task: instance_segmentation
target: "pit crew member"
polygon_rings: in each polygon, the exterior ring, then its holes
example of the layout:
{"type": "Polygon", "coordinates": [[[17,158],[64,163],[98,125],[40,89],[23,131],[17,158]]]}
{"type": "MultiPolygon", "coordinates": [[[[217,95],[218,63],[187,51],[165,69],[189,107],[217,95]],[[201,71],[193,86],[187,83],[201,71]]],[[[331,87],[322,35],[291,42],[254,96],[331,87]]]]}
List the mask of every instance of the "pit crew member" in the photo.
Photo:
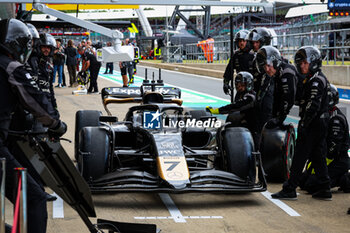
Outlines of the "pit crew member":
{"type": "Polygon", "coordinates": [[[325,200],[331,200],[332,194],[330,191],[330,181],[326,161],[327,148],[326,145],[326,137],[328,129],[329,115],[328,109],[329,103],[329,82],[321,70],[322,62],[321,52],[317,48],[310,46],[305,46],[298,49],[294,59],[298,72],[304,76],[302,96],[300,100],[299,115],[301,119],[298,124],[298,135],[296,143],[296,150],[292,161],[292,165],[290,171],[290,178],[284,183],[281,191],[276,193],[272,194],[272,198],[281,199],[297,199],[296,190],[306,162],[309,158],[313,161],[319,185],[318,190],[312,194],[312,197],[325,200]]]}

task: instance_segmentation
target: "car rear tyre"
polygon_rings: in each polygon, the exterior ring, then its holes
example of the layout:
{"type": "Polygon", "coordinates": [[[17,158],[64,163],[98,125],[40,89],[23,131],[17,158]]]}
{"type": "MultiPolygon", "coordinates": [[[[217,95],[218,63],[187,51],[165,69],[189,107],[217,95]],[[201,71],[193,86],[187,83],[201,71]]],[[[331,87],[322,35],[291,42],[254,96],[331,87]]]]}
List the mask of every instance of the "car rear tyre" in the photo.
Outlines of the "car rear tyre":
{"type": "Polygon", "coordinates": [[[254,183],[256,175],[256,160],[253,154],[254,150],[254,142],[251,134],[249,130],[245,128],[239,127],[231,127],[233,128],[228,128],[223,131],[223,140],[222,144],[224,152],[224,156],[225,160],[224,164],[226,164],[226,169],[236,175],[243,179],[247,179],[254,183]]]}
{"type": "Polygon", "coordinates": [[[100,111],[94,110],[81,110],[76,112],[75,131],[75,159],[78,160],[79,139],[79,134],[80,130],[84,127],[91,126],[99,126],[100,124],[99,117],[102,115],[100,111]]]}
{"type": "Polygon", "coordinates": [[[107,171],[109,151],[109,139],[108,132],[104,128],[96,127],[84,127],[80,132],[79,154],[78,165],[80,171],[85,180],[89,181],[94,180],[104,175],[107,171]]]}
{"type": "Polygon", "coordinates": [[[293,158],[295,149],[295,131],[293,125],[290,124],[282,128],[268,129],[263,128],[262,134],[261,147],[260,147],[262,158],[262,162],[264,170],[267,176],[267,181],[282,182],[288,179],[293,158]]]}

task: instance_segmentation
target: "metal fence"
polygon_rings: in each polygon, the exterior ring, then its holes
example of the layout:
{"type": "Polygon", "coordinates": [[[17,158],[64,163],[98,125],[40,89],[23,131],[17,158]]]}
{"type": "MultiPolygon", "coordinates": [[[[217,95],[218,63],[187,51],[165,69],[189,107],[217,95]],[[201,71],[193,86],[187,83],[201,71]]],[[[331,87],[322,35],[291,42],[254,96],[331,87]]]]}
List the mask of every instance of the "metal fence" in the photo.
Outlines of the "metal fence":
{"type": "MultiPolygon", "coordinates": [[[[207,62],[207,59],[202,48],[196,44],[185,44],[187,45],[166,46],[162,51],[162,57],[164,62],[177,63],[184,63],[182,62],[191,63],[203,63],[207,62]]],[[[213,60],[217,63],[227,63],[230,56],[230,41],[214,41],[214,49],[213,54],[214,52],[213,60]]]]}
{"type": "Polygon", "coordinates": [[[323,59],[327,61],[328,64],[331,60],[335,64],[337,60],[342,62],[343,65],[345,60],[350,60],[350,29],[343,29],[341,30],[333,30],[319,31],[315,32],[311,31],[306,33],[286,34],[277,36],[278,42],[278,48],[283,56],[290,60],[293,59],[295,53],[298,48],[309,45],[317,47],[321,52],[323,59]]]}
{"type": "MultiPolygon", "coordinates": [[[[302,46],[306,46],[309,45],[317,47],[321,52],[323,59],[329,63],[334,64],[338,61],[341,61],[343,65],[345,60],[350,60],[350,29],[343,29],[341,30],[335,30],[313,31],[302,33],[288,34],[284,32],[283,34],[277,36],[277,47],[283,56],[289,60],[293,60],[296,50],[302,46]]],[[[180,63],[184,62],[189,63],[203,63],[207,61],[204,55],[204,51],[196,44],[183,45],[169,46],[163,49],[162,58],[163,56],[163,61],[173,63],[180,63]]],[[[214,63],[227,63],[230,56],[230,40],[224,41],[214,41],[214,63]]]]}
{"type": "Polygon", "coordinates": [[[162,57],[164,62],[171,63],[182,63],[184,59],[183,56],[183,45],[178,45],[180,46],[168,46],[163,49],[162,50],[162,57]]]}

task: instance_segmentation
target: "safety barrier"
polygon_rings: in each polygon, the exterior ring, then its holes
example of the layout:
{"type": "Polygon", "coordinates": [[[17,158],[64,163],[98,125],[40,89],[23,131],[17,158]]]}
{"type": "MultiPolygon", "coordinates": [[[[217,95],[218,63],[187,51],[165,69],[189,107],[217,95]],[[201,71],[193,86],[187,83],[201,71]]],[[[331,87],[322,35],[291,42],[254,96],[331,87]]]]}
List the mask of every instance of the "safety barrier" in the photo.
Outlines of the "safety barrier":
{"type": "MultiPolygon", "coordinates": [[[[27,168],[14,168],[16,174],[14,183],[16,183],[14,210],[13,219],[13,224],[12,228],[11,233],[27,233],[27,168]]],[[[0,158],[1,166],[2,170],[1,175],[1,180],[0,195],[1,193],[0,204],[1,211],[0,218],[0,233],[6,233],[5,212],[5,190],[6,168],[6,161],[4,158],[0,158]]]]}
{"type": "Polygon", "coordinates": [[[25,168],[16,168],[14,169],[17,174],[17,186],[16,199],[14,209],[13,224],[11,233],[27,233],[27,169],[25,168]]]}

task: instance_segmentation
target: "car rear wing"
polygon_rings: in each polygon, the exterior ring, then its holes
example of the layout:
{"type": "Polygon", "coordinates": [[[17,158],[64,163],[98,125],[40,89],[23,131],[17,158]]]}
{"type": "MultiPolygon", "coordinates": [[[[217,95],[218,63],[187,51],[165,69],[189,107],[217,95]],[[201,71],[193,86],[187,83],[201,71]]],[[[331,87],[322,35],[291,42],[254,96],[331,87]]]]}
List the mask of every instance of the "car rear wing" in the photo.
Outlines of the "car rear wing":
{"type": "Polygon", "coordinates": [[[160,97],[160,101],[157,103],[174,103],[181,106],[184,100],[178,98],[181,96],[181,91],[179,88],[169,87],[156,87],[153,92],[149,87],[145,86],[147,87],[111,87],[103,88],[101,94],[104,107],[108,115],[112,115],[112,114],[107,107],[108,104],[115,103],[145,103],[146,99],[145,97],[153,96],[156,97],[160,97]],[[141,88],[143,88],[142,92],[141,88]]]}
{"type": "MultiPolygon", "coordinates": [[[[103,106],[109,116],[112,116],[112,114],[107,107],[108,104],[116,103],[120,104],[121,103],[145,103],[145,98],[139,97],[141,96],[133,97],[118,97],[111,95],[112,96],[106,95],[102,98],[103,106]]],[[[169,104],[173,103],[178,105],[181,106],[183,102],[183,100],[181,99],[169,97],[163,97],[161,102],[157,102],[160,103],[169,103],[169,104]]],[[[147,96],[152,95],[159,96],[160,94],[156,92],[149,92],[148,91],[147,96]]]]}
{"type": "MultiPolygon", "coordinates": [[[[102,99],[104,99],[108,97],[112,97],[121,99],[136,98],[138,97],[142,99],[143,93],[151,92],[152,91],[151,87],[142,85],[141,87],[107,87],[102,89],[101,96],[102,94],[102,99]]],[[[163,95],[164,97],[181,98],[181,91],[179,88],[173,87],[165,87],[161,86],[159,87],[155,87],[155,90],[152,92],[157,92],[163,95]]]]}
{"type": "Polygon", "coordinates": [[[147,75],[148,73],[146,68],[145,70],[145,79],[140,87],[107,87],[102,89],[101,95],[104,107],[106,111],[109,115],[112,115],[110,111],[108,110],[107,105],[111,103],[130,103],[134,102],[139,103],[148,104],[152,103],[153,104],[174,103],[181,106],[183,102],[180,98],[181,98],[181,89],[174,87],[164,87],[164,83],[161,77],[161,69],[159,69],[159,75],[158,80],[155,80],[153,71],[152,80],[148,80],[147,75]]]}

